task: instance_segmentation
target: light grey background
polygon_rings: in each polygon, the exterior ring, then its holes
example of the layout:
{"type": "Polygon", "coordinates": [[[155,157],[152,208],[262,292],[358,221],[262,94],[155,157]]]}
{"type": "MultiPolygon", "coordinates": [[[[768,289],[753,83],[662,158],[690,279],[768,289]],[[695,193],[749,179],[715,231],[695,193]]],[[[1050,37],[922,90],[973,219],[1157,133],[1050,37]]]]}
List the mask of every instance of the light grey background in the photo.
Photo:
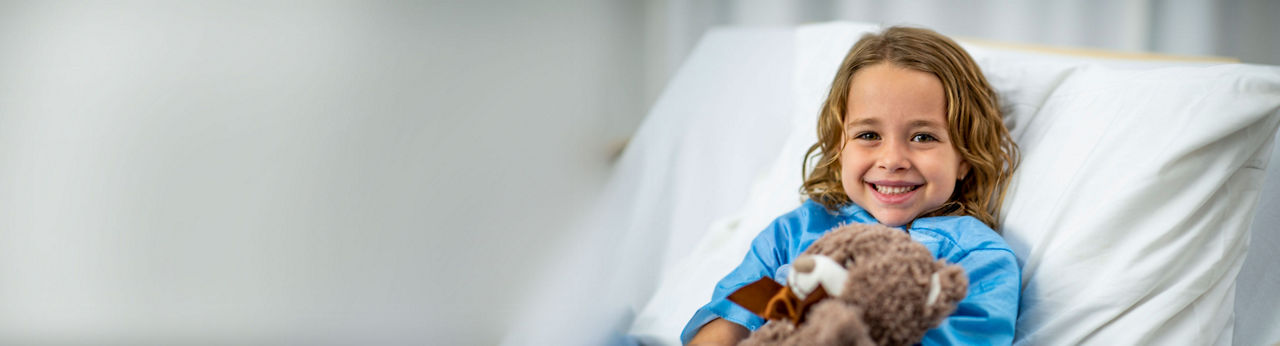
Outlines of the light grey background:
{"type": "Polygon", "coordinates": [[[514,292],[533,279],[533,269],[553,255],[544,250],[587,202],[604,177],[613,141],[632,132],[644,107],[637,96],[634,20],[627,3],[576,2],[479,4],[462,2],[261,4],[257,2],[11,3],[0,6],[0,344],[121,342],[167,344],[173,342],[347,344],[390,343],[495,344],[518,303],[514,292]]]}
{"type": "Polygon", "coordinates": [[[834,19],[923,24],[949,34],[1020,42],[1239,57],[1247,62],[1279,64],[1274,2],[1186,3],[1155,1],[1082,2],[1076,5],[984,1],[959,5],[942,2],[813,1],[785,4],[769,1],[576,1],[272,2],[0,2],[0,344],[81,344],[266,343],[341,344],[491,344],[500,341],[537,270],[554,258],[554,249],[607,177],[610,160],[704,30],[715,25],[786,25],[834,19]]]}

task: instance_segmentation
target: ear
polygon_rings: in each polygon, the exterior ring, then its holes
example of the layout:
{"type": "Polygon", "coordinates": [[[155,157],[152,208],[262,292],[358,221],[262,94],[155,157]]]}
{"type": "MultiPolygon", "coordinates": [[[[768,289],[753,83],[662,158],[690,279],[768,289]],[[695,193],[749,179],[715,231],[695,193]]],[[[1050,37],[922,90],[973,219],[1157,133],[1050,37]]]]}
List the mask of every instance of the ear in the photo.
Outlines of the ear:
{"type": "Polygon", "coordinates": [[[971,167],[967,161],[961,158],[960,162],[958,166],[958,180],[962,180],[967,177],[971,167]]]}
{"type": "Polygon", "coordinates": [[[968,281],[967,276],[963,268],[958,265],[948,264],[940,271],[940,278],[943,282],[943,293],[939,301],[946,302],[949,304],[955,304],[964,299],[967,294],[968,281]]]}
{"type": "Polygon", "coordinates": [[[964,299],[967,293],[968,280],[963,268],[957,265],[949,264],[942,260],[937,260],[940,265],[939,271],[935,274],[938,279],[940,289],[934,303],[928,305],[926,317],[934,321],[939,322],[947,316],[954,310],[957,303],[964,299]]]}

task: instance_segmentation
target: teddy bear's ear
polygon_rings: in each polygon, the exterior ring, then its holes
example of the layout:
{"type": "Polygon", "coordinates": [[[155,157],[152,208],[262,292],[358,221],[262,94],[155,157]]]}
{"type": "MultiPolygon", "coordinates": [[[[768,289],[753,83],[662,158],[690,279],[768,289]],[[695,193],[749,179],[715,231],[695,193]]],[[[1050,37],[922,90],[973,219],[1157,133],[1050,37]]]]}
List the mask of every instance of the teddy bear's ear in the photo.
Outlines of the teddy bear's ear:
{"type": "Polygon", "coordinates": [[[926,316],[939,322],[953,311],[956,304],[966,296],[968,283],[967,276],[962,267],[939,260],[940,269],[931,276],[930,294],[926,299],[926,316]]]}

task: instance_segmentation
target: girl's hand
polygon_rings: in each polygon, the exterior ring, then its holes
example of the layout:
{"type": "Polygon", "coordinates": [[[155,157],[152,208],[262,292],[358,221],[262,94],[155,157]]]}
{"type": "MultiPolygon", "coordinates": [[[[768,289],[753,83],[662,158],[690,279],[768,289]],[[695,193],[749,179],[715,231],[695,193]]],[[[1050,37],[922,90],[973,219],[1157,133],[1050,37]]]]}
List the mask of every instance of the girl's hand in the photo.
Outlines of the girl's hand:
{"type": "Polygon", "coordinates": [[[744,327],[735,323],[722,319],[718,318],[703,326],[692,339],[688,345],[699,345],[703,346],[720,345],[732,346],[737,344],[748,336],[750,331],[744,327]]]}

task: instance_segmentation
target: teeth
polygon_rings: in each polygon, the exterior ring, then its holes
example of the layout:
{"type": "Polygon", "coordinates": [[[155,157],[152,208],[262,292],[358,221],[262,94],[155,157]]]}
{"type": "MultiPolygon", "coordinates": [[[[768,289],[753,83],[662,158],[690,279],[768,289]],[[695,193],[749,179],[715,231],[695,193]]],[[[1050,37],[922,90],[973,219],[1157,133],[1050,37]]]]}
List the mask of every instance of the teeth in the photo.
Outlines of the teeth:
{"type": "Polygon", "coordinates": [[[896,194],[900,194],[912,191],[917,187],[913,186],[891,187],[878,185],[874,185],[877,191],[883,194],[890,194],[888,195],[896,194]]]}

